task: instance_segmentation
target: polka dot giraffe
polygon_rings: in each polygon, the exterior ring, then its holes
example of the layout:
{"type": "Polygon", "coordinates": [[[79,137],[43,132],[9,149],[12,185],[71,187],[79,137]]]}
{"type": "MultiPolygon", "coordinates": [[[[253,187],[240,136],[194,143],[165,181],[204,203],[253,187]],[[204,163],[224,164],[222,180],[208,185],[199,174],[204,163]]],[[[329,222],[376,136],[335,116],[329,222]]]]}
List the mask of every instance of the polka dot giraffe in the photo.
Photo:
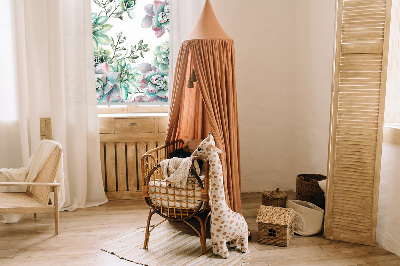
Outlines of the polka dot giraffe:
{"type": "Polygon", "coordinates": [[[227,242],[232,241],[237,244],[241,251],[246,253],[248,250],[248,226],[243,216],[242,215],[231,210],[226,203],[225,198],[223,179],[222,165],[218,155],[221,151],[215,146],[215,142],[210,132],[208,137],[202,141],[198,148],[194,151],[193,156],[203,156],[204,158],[208,158],[210,167],[210,192],[211,214],[211,235],[213,254],[221,256],[226,259],[229,255],[227,244],[227,242]]]}

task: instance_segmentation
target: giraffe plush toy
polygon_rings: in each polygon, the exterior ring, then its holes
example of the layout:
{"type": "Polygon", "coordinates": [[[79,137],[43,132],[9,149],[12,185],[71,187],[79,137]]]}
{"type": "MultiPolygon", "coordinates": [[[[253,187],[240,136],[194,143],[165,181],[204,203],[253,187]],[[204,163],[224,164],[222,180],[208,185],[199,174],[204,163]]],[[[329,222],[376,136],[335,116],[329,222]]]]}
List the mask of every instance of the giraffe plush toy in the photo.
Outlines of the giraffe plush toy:
{"type": "Polygon", "coordinates": [[[237,244],[242,252],[247,252],[248,248],[248,226],[243,216],[242,215],[231,210],[226,203],[224,190],[222,166],[218,154],[222,152],[215,146],[215,142],[210,132],[208,137],[202,141],[198,148],[194,151],[193,156],[202,156],[208,159],[210,167],[210,191],[211,213],[211,235],[213,254],[221,256],[226,259],[229,255],[227,243],[231,241],[237,244]]]}

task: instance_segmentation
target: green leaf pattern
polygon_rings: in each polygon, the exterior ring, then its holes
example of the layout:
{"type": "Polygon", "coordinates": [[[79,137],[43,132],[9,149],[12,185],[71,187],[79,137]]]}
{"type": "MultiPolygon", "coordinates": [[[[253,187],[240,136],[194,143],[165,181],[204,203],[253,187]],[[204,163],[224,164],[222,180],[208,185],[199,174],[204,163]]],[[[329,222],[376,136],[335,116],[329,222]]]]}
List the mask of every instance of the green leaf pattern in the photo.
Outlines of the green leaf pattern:
{"type": "Polygon", "coordinates": [[[93,11],[92,16],[93,42],[94,47],[96,90],[98,102],[168,102],[168,96],[169,43],[168,38],[169,30],[168,26],[169,20],[169,0],[141,0],[140,4],[145,4],[144,8],[138,9],[137,0],[92,0],[93,11]],[[148,34],[137,35],[132,41],[132,32],[136,32],[134,28],[141,30],[153,30],[155,34],[151,39],[148,34]],[[126,27],[120,31],[121,23],[125,23],[126,27]],[[149,22],[154,26],[146,27],[149,22]],[[168,37],[159,38],[164,35],[168,37]]]}

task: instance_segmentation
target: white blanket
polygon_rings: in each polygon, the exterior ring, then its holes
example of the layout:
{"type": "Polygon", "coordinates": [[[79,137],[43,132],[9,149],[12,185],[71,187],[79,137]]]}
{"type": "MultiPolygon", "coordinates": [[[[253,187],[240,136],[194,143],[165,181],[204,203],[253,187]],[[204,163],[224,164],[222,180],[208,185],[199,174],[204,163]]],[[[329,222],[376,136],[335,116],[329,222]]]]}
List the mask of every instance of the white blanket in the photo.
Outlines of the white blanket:
{"type": "MultiPolygon", "coordinates": [[[[5,169],[7,168],[0,169],[0,181],[11,182],[33,182],[39,172],[40,171],[51,154],[58,145],[61,149],[61,145],[59,143],[49,140],[42,140],[39,144],[35,149],[30,159],[27,167],[23,167],[18,169],[5,169]]],[[[62,207],[65,200],[64,177],[62,162],[62,155],[59,163],[55,178],[55,182],[62,184],[59,190],[59,208],[62,207]]],[[[22,216],[22,214],[13,214],[9,215],[2,215],[6,223],[17,222],[22,216]]],[[[3,187],[0,192],[17,192],[26,191],[26,187],[18,188],[3,187]]]]}
{"type": "MultiPolygon", "coordinates": [[[[175,187],[186,187],[186,184],[192,162],[192,157],[181,158],[174,157],[170,159],[166,159],[160,162],[161,169],[164,176],[164,179],[175,184],[175,187]]],[[[200,174],[199,166],[198,165],[197,160],[194,160],[194,166],[197,174],[200,174]]]]}

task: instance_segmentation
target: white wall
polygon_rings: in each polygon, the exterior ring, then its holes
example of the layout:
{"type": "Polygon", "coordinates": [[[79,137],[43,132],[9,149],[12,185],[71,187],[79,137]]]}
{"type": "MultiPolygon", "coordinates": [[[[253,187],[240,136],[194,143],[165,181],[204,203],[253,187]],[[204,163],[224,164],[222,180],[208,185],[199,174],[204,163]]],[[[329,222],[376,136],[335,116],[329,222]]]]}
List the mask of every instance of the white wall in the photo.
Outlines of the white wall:
{"type": "Polygon", "coordinates": [[[293,162],[294,132],[293,128],[294,108],[294,73],[296,30],[296,5],[294,0],[279,1],[269,0],[245,1],[236,0],[232,1],[226,0],[222,1],[212,1],[215,12],[222,26],[227,33],[235,41],[236,57],[236,69],[239,117],[242,179],[242,191],[257,191],[278,186],[287,188],[291,187],[291,177],[293,177],[293,162]]]}
{"type": "Polygon", "coordinates": [[[334,53],[334,36],[335,8],[335,0],[322,1],[316,0],[306,0],[301,1],[297,1],[297,27],[296,60],[295,74],[296,78],[295,89],[295,173],[314,173],[327,174],[328,147],[329,137],[330,109],[332,74],[332,69],[334,53]]]}
{"type": "Polygon", "coordinates": [[[396,146],[391,144],[384,144],[382,148],[382,162],[380,188],[378,206],[377,237],[377,242],[390,251],[395,253],[400,256],[400,214],[399,209],[400,195],[399,191],[400,187],[400,146],[396,146]]]}
{"type": "Polygon", "coordinates": [[[273,189],[277,187],[284,189],[294,189],[296,173],[319,173],[326,174],[327,158],[330,94],[333,51],[335,1],[309,0],[305,1],[287,0],[278,1],[270,0],[255,0],[250,2],[235,0],[211,1],[215,12],[222,26],[235,42],[236,56],[236,70],[238,99],[242,174],[242,191],[249,192],[273,189]]]}
{"type": "MultiPolygon", "coordinates": [[[[395,253],[400,256],[400,216],[398,204],[400,201],[400,195],[399,191],[400,187],[400,147],[390,143],[385,143],[382,148],[382,156],[378,208],[377,235],[377,242],[390,251],[395,253]]],[[[399,106],[400,92],[399,88],[400,82],[398,75],[400,67],[400,36],[398,31],[400,23],[400,1],[393,1],[392,6],[392,17],[390,33],[387,90],[385,106],[385,122],[400,123],[400,110],[399,106]]],[[[392,130],[398,134],[400,130],[391,128],[392,130]]],[[[383,139],[392,139],[389,137],[383,139]]]]}

